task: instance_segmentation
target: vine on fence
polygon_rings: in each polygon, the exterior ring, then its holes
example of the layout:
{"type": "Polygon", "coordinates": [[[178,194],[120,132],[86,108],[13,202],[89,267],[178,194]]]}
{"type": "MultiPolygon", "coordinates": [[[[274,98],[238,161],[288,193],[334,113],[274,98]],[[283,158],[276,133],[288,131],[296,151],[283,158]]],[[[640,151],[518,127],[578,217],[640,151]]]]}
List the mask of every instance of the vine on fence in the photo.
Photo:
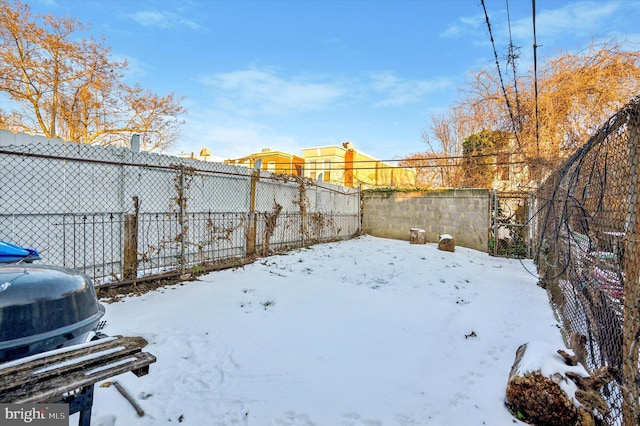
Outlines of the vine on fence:
{"type": "Polygon", "coordinates": [[[265,220],[265,227],[263,237],[262,252],[262,256],[267,256],[269,253],[269,248],[270,240],[275,230],[277,222],[277,219],[282,209],[282,206],[274,201],[274,206],[273,211],[269,213],[267,212],[263,213],[265,220]]]}
{"type": "MultiPolygon", "coordinates": [[[[263,185],[258,183],[260,172],[225,164],[207,163],[163,155],[84,145],[81,150],[68,150],[58,143],[39,138],[28,145],[5,145],[0,153],[3,176],[9,176],[17,184],[8,186],[4,191],[2,239],[38,249],[49,264],[72,267],[87,273],[98,283],[111,286],[127,281],[148,279],[159,274],[179,273],[199,262],[209,264],[235,258],[250,258],[256,255],[256,233],[263,234],[262,211],[256,211],[256,200],[268,193],[282,205],[281,213],[272,220],[268,232],[268,251],[276,247],[300,247],[309,241],[309,214],[316,209],[340,214],[344,229],[359,229],[359,208],[348,202],[339,203],[341,211],[335,211],[335,206],[322,206],[325,197],[309,200],[307,193],[329,194],[337,199],[348,199],[357,194],[340,188],[327,187],[301,177],[264,173],[262,181],[271,181],[263,185]],[[140,207],[135,222],[130,202],[133,197],[138,197],[140,207]],[[62,179],[66,184],[55,186],[18,184],[32,182],[58,182],[62,179]],[[138,247],[125,255],[123,251],[136,247],[138,247]]],[[[321,231],[325,241],[351,235],[335,235],[329,229],[321,231]]]]}
{"type": "Polygon", "coordinates": [[[309,239],[308,237],[307,220],[306,220],[310,204],[305,183],[305,178],[297,177],[296,181],[298,189],[298,199],[293,201],[294,205],[298,205],[300,213],[301,218],[300,225],[300,232],[303,237],[303,246],[309,239]]]}

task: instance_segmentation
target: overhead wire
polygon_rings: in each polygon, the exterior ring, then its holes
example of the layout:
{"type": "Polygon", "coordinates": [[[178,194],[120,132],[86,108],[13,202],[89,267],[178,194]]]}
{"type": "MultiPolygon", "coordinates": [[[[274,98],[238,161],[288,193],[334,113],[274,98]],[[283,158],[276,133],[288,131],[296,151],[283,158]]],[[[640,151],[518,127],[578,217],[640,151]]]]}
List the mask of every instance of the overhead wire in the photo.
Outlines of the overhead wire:
{"type": "MultiPolygon", "coordinates": [[[[516,155],[520,153],[516,152],[495,152],[493,153],[481,153],[470,156],[458,155],[460,156],[438,156],[420,157],[396,159],[388,159],[382,160],[378,159],[343,161],[339,161],[331,160],[332,164],[371,163],[379,163],[404,162],[417,161],[440,160],[471,159],[470,158],[488,157],[508,155],[516,155]]],[[[290,161],[277,161],[275,162],[270,162],[278,165],[289,165],[290,161]]],[[[324,160],[315,160],[321,162],[324,160]]]]}
{"type": "MultiPolygon", "coordinates": [[[[376,166],[362,166],[345,168],[345,170],[374,170],[397,169],[409,169],[432,168],[459,167],[493,166],[529,164],[525,161],[491,161],[493,162],[479,163],[459,163],[437,164],[400,165],[396,166],[386,165],[384,164],[376,166]]],[[[305,171],[333,171],[344,170],[339,167],[332,167],[328,168],[324,167],[304,167],[305,171]]],[[[288,163],[275,163],[276,167],[278,164],[288,166],[288,163]]],[[[334,165],[343,163],[331,163],[334,165]]]]}
{"type": "MultiPolygon", "coordinates": [[[[463,156],[455,156],[425,157],[383,160],[365,160],[339,161],[331,160],[331,165],[343,164],[370,163],[374,162],[384,164],[371,167],[349,167],[348,170],[373,170],[399,168],[424,168],[447,167],[478,166],[494,166],[528,164],[524,161],[510,161],[467,164],[460,163],[438,164],[400,165],[391,165],[383,163],[399,162],[440,161],[463,160],[471,158],[492,157],[517,154],[515,151],[507,153],[500,153],[478,154],[471,157],[463,156]]],[[[516,123],[516,119],[506,90],[488,14],[484,0],[481,0],[487,26],[491,41],[496,65],[501,87],[518,147],[521,150],[521,144],[519,138],[519,131],[520,125],[516,123]]],[[[520,118],[520,110],[519,93],[517,85],[517,71],[516,60],[518,56],[513,43],[508,0],[505,0],[506,4],[509,39],[509,50],[506,63],[511,65],[513,71],[514,89],[517,113],[520,118]]],[[[534,59],[534,87],[536,118],[536,146],[539,153],[539,135],[537,89],[537,77],[535,13],[535,0],[532,0],[533,9],[534,59]]],[[[317,171],[328,170],[323,167],[310,168],[305,165],[306,170],[317,171]]],[[[289,162],[269,162],[274,165],[289,165],[289,162]]]]}
{"type": "Polygon", "coordinates": [[[536,155],[539,156],[539,128],[538,105],[538,90],[537,67],[537,52],[536,29],[536,5],[535,0],[532,0],[532,9],[533,31],[533,55],[534,77],[534,92],[535,114],[535,129],[536,151],[536,155]]]}
{"type": "Polygon", "coordinates": [[[495,41],[493,36],[490,22],[488,14],[484,0],[480,0],[484,11],[485,17],[486,22],[492,46],[496,65],[501,87],[513,129],[514,135],[519,149],[522,149],[518,134],[519,130],[516,125],[512,107],[507,94],[502,73],[499,62],[497,51],[495,45],[495,41]]]}
{"type": "Polygon", "coordinates": [[[516,52],[516,48],[513,43],[511,27],[510,19],[509,4],[509,0],[505,0],[506,4],[507,20],[508,25],[509,41],[509,50],[507,58],[507,64],[511,63],[512,67],[513,75],[513,81],[515,98],[516,106],[516,116],[518,119],[518,128],[520,128],[522,124],[521,119],[521,107],[520,103],[518,87],[517,82],[517,68],[516,61],[519,56],[516,52]]]}

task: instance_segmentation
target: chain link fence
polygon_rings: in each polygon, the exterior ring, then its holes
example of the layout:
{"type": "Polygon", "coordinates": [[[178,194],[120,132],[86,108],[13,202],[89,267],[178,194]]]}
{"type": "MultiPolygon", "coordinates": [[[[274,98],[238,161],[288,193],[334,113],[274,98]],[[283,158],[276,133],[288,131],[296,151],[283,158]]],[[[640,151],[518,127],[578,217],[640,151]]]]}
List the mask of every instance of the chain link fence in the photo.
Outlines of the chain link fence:
{"type": "Polygon", "coordinates": [[[533,251],[532,247],[535,233],[534,227],[535,223],[532,219],[534,215],[534,195],[521,192],[503,192],[491,191],[491,226],[489,232],[488,251],[490,255],[514,258],[531,258],[533,251]]]}
{"type": "Polygon", "coordinates": [[[638,267],[639,263],[640,209],[640,98],[637,98],[616,114],[600,129],[540,187],[537,196],[537,251],[535,257],[541,277],[541,282],[548,290],[552,305],[561,323],[563,332],[568,342],[572,335],[586,336],[586,362],[590,371],[606,365],[615,368],[615,380],[602,387],[600,391],[610,410],[598,410],[600,420],[609,425],[638,425],[638,334],[640,326],[638,267]]]}
{"type": "Polygon", "coordinates": [[[0,131],[0,174],[4,187],[0,194],[0,240],[39,250],[43,263],[82,270],[94,279],[98,286],[112,286],[169,273],[211,267],[221,262],[230,262],[321,242],[350,238],[360,232],[360,194],[357,189],[345,188],[298,177],[277,174],[218,163],[201,162],[163,155],[134,152],[125,149],[72,144],[0,131]]]}

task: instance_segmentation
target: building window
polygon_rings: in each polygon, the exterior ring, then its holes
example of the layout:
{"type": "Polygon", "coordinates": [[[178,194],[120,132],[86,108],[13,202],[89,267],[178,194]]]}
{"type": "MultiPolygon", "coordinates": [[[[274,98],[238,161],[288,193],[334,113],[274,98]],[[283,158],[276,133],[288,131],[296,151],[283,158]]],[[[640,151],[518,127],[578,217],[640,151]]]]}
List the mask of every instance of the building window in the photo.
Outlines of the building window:
{"type": "Polygon", "coordinates": [[[276,168],[276,162],[270,161],[272,162],[268,162],[268,171],[273,172],[275,172],[276,168]]]}
{"type": "Polygon", "coordinates": [[[326,182],[330,182],[330,180],[331,160],[325,160],[323,164],[323,181],[326,182]]]}

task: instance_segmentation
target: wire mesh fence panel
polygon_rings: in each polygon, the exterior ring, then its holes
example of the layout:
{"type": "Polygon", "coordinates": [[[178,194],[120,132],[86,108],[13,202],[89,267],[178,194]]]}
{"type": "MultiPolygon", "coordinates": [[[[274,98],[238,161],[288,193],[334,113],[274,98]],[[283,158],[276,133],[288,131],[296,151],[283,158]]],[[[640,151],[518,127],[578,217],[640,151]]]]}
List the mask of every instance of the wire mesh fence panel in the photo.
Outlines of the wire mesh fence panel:
{"type": "Polygon", "coordinates": [[[360,225],[359,218],[355,218],[350,212],[359,210],[360,200],[360,192],[346,188],[337,188],[324,184],[318,184],[307,189],[306,193],[309,200],[309,207],[310,215],[308,215],[305,227],[305,237],[312,242],[317,241],[321,242],[337,238],[345,238],[358,232],[360,225]]]}
{"type": "Polygon", "coordinates": [[[187,234],[187,246],[185,256],[185,260],[188,265],[210,263],[226,259],[242,257],[246,252],[246,236],[247,214],[243,213],[199,212],[197,213],[189,213],[189,226],[187,234]]]}
{"type": "Polygon", "coordinates": [[[38,250],[44,263],[82,270],[93,278],[98,285],[114,285],[172,271],[211,265],[224,260],[270,254],[274,251],[299,247],[312,243],[350,237],[358,233],[360,226],[359,191],[323,184],[321,188],[312,180],[218,163],[209,163],[156,154],[133,152],[127,149],[71,144],[24,135],[19,138],[5,131],[0,131],[0,179],[9,183],[0,194],[0,239],[38,250]],[[334,217],[341,217],[342,226],[336,227],[334,217]]]}
{"type": "Polygon", "coordinates": [[[118,276],[122,267],[121,253],[123,248],[122,233],[122,215],[113,213],[73,214],[61,214],[58,221],[53,222],[52,241],[58,241],[62,243],[53,245],[46,251],[45,262],[51,264],[57,264],[62,266],[81,270],[90,276],[114,279],[118,276]]]}
{"type": "Polygon", "coordinates": [[[303,244],[303,239],[300,231],[301,215],[298,213],[280,213],[276,215],[273,213],[265,212],[258,216],[257,223],[257,237],[256,241],[258,254],[265,256],[272,251],[284,250],[295,247],[301,247],[303,244]]]}
{"type": "Polygon", "coordinates": [[[489,239],[489,253],[495,256],[500,256],[518,258],[530,258],[533,252],[533,237],[534,233],[533,226],[533,195],[519,192],[495,192],[491,193],[491,225],[489,239]]]}
{"type": "Polygon", "coordinates": [[[640,188],[640,164],[638,151],[640,127],[640,99],[635,99],[615,115],[551,176],[540,187],[537,194],[537,250],[535,256],[542,282],[548,290],[552,304],[560,320],[567,340],[575,333],[586,337],[586,367],[590,372],[603,367],[611,368],[616,379],[601,388],[600,393],[608,405],[608,410],[597,410],[597,415],[606,425],[637,424],[638,406],[638,332],[640,324],[638,288],[638,270],[639,262],[637,242],[640,236],[637,205],[640,188]]]}

